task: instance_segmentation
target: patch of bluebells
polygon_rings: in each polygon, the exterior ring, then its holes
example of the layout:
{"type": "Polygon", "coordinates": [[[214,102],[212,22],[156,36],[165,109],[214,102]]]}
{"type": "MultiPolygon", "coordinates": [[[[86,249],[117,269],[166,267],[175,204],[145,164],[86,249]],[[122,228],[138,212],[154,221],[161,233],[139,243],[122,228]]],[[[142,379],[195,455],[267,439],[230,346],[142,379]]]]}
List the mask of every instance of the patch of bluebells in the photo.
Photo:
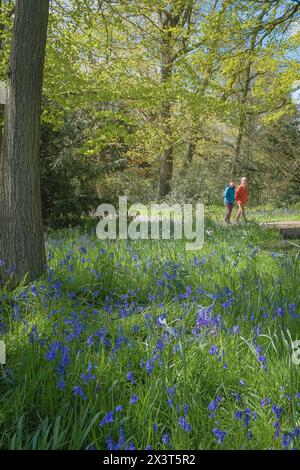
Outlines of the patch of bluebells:
{"type": "Polygon", "coordinates": [[[267,405],[271,403],[271,399],[268,397],[264,397],[266,398],[261,399],[260,404],[262,408],[267,406],[267,405]]]}
{"type": "Polygon", "coordinates": [[[218,345],[214,345],[210,347],[209,352],[210,355],[214,355],[218,356],[219,354],[219,347],[218,345]]]}
{"type": "MultiPolygon", "coordinates": [[[[221,305],[226,310],[239,300],[238,295],[234,299],[232,291],[217,286],[213,294],[200,286],[197,290],[183,284],[178,294],[177,285],[170,281],[182,281],[180,264],[176,267],[168,266],[164,267],[164,272],[159,274],[161,288],[159,292],[147,290],[145,304],[139,305],[138,291],[129,291],[119,296],[114,293],[113,289],[106,291],[102,280],[105,276],[105,272],[101,273],[87,266],[89,259],[84,257],[84,267],[97,283],[96,289],[84,287],[78,289],[71,286],[75,279],[71,273],[63,282],[56,278],[55,270],[48,268],[49,284],[45,286],[34,286],[22,291],[12,303],[14,321],[23,321],[25,331],[32,343],[37,342],[39,338],[37,327],[21,318],[26,311],[22,304],[37,298],[41,305],[45,306],[49,300],[63,299],[68,296],[67,302],[68,317],[61,307],[47,308],[46,313],[53,329],[53,337],[44,356],[46,360],[54,363],[58,379],[58,390],[66,389],[66,373],[70,363],[69,343],[80,337],[86,330],[87,321],[93,314],[93,320],[101,321],[101,316],[105,315],[113,321],[136,314],[145,319],[145,326],[133,325],[130,334],[138,336],[140,331],[143,335],[145,327],[150,333],[154,327],[159,331],[159,335],[153,337],[154,348],[148,359],[140,361],[140,366],[149,377],[164,359],[164,349],[171,343],[174,353],[179,350],[179,343],[174,345],[173,340],[183,336],[189,340],[188,333],[192,341],[205,334],[205,340],[209,335],[214,336],[224,326],[222,316],[215,314],[215,304],[221,305]],[[180,309],[175,328],[164,310],[166,303],[164,296],[166,292],[176,288],[176,295],[172,298],[180,309]],[[193,336],[185,330],[184,321],[190,312],[197,315],[195,328],[192,330],[193,336]],[[204,298],[210,297],[214,303],[209,307],[198,307],[204,298]],[[161,314],[157,316],[153,312],[143,313],[150,305],[154,308],[161,308],[161,314]],[[84,310],[79,311],[82,296],[84,299],[84,310]],[[105,290],[106,298],[102,305],[102,296],[105,290]],[[55,341],[54,336],[61,337],[61,341],[55,341]],[[69,290],[65,291],[65,283],[69,284],[69,290]],[[60,329],[63,320],[64,330],[60,329]]],[[[110,358],[125,346],[134,347],[135,337],[131,344],[125,336],[121,327],[118,328],[118,336],[113,333],[114,329],[107,328],[100,323],[98,331],[89,333],[84,345],[80,344],[81,350],[92,348],[91,352],[103,345],[109,352],[110,358]]],[[[192,429],[188,419],[189,405],[174,403],[176,386],[167,388],[167,398],[169,406],[177,413],[176,420],[182,430],[189,433],[192,429]]],[[[266,298],[266,306],[260,308],[260,318],[268,319],[267,311],[272,312],[275,318],[284,317],[288,313],[292,316],[296,315],[296,304],[287,304],[287,299],[283,299],[281,307],[266,298]]],[[[89,362],[86,370],[81,375],[81,385],[77,384],[72,388],[73,396],[86,400],[86,385],[95,379],[94,366],[89,362]]],[[[126,443],[123,429],[119,428],[119,437],[116,442],[111,437],[107,437],[107,447],[113,449],[135,449],[133,441],[126,443]]],[[[299,427],[281,434],[282,448],[295,448],[299,439],[299,427]]],[[[236,419],[242,421],[247,429],[248,440],[252,438],[252,432],[248,427],[252,419],[256,420],[256,414],[248,408],[236,411],[236,419]]],[[[106,430],[105,426],[115,423],[117,413],[121,413],[123,409],[122,405],[118,405],[103,416],[100,425],[106,430]]],[[[283,409],[274,405],[272,409],[276,419],[274,424],[276,437],[280,436],[280,421],[283,409]]],[[[223,399],[218,396],[209,404],[210,418],[214,419],[223,399]]],[[[227,434],[216,421],[213,433],[219,444],[223,442],[227,434]]],[[[266,358],[261,347],[255,343],[258,362],[266,371],[266,358]]],[[[209,352],[221,362],[226,354],[216,345],[212,345],[209,352]]],[[[74,263],[74,270],[76,265],[74,254],[70,252],[59,264],[63,267],[71,267],[70,262],[74,263]]],[[[234,336],[241,334],[241,327],[238,323],[224,331],[234,336]]],[[[165,446],[170,442],[169,432],[162,432],[159,438],[165,446]]],[[[254,334],[257,338],[261,333],[263,325],[251,326],[254,334]]],[[[133,386],[137,380],[131,369],[127,375],[127,379],[133,386]]],[[[265,397],[259,402],[263,409],[271,404],[271,398],[265,397]]],[[[241,408],[242,397],[239,392],[232,394],[241,408]]],[[[137,403],[139,395],[133,394],[129,400],[130,405],[137,403]]],[[[85,255],[89,249],[86,245],[81,245],[79,251],[85,255]]],[[[207,262],[194,259],[194,266],[200,267],[207,262]]],[[[251,306],[246,320],[255,319],[251,306]]],[[[115,264],[116,269],[124,269],[124,264],[115,264]]],[[[286,393],[283,397],[290,401],[294,398],[286,393]]],[[[158,434],[158,425],[154,422],[153,429],[158,434]]],[[[142,269],[142,262],[134,267],[142,269]]],[[[152,269],[151,264],[147,262],[147,269],[152,269]]],[[[243,291],[240,296],[246,296],[247,292],[243,291]]],[[[300,402],[300,393],[295,398],[300,402]]],[[[109,251],[103,250],[108,257],[109,251]]],[[[241,379],[240,385],[246,385],[241,379]]],[[[245,281],[245,273],[241,277],[245,281]]],[[[224,361],[224,369],[228,365],[224,361]]]]}
{"type": "Polygon", "coordinates": [[[86,373],[82,373],[81,375],[81,379],[82,379],[84,383],[88,383],[90,381],[95,381],[95,375],[91,373],[91,371],[94,367],[95,368],[97,367],[95,366],[89,361],[86,373]]]}
{"type": "Polygon", "coordinates": [[[298,450],[300,448],[299,443],[300,445],[299,439],[300,441],[300,427],[296,427],[291,431],[282,433],[281,443],[283,448],[286,450],[290,448],[294,450],[298,450]]]}
{"type": "Polygon", "coordinates": [[[196,325],[191,332],[195,335],[199,334],[205,330],[215,335],[222,324],[222,316],[216,316],[212,314],[212,306],[206,307],[201,306],[197,314],[196,325]]]}
{"type": "Polygon", "coordinates": [[[249,422],[250,424],[251,419],[256,420],[257,418],[257,413],[249,408],[245,408],[244,410],[239,410],[235,412],[235,419],[243,421],[243,423],[244,427],[248,428],[249,422]]]}

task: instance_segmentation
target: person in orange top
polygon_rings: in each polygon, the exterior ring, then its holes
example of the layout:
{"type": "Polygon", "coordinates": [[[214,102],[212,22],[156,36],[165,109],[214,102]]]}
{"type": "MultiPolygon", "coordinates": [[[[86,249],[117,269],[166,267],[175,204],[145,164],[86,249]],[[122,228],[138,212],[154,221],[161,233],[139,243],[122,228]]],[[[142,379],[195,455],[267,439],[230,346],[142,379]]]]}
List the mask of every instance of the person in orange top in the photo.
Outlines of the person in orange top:
{"type": "Polygon", "coordinates": [[[248,185],[246,177],[242,177],[244,178],[241,178],[241,182],[237,189],[235,193],[235,199],[237,203],[238,207],[238,211],[236,217],[236,223],[239,222],[240,217],[243,217],[244,221],[248,220],[246,219],[245,206],[248,200],[249,195],[248,194],[248,185]]]}

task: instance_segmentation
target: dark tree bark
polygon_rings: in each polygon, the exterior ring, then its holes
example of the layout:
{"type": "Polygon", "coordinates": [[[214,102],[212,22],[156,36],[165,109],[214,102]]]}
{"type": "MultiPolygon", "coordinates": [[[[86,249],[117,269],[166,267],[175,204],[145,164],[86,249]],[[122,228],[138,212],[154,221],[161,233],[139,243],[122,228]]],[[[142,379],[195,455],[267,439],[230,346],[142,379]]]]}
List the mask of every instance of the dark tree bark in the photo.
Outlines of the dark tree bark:
{"type": "MultiPolygon", "coordinates": [[[[190,2],[180,2],[176,5],[160,14],[161,18],[161,83],[167,88],[168,84],[172,77],[174,65],[176,60],[179,56],[184,55],[188,47],[189,27],[194,4],[194,0],[190,2]],[[173,30],[176,28],[186,28],[186,37],[177,42],[173,36],[173,30]],[[177,49],[174,44],[174,43],[177,43],[177,49]]],[[[166,144],[161,156],[160,163],[159,185],[158,192],[158,200],[162,201],[170,191],[171,182],[173,173],[174,145],[172,143],[172,131],[171,127],[172,109],[173,104],[171,98],[166,98],[161,110],[161,118],[163,125],[164,134],[166,138],[166,144]]]]}
{"type": "Polygon", "coordinates": [[[13,279],[15,283],[28,273],[28,280],[38,277],[42,272],[45,262],[45,250],[43,232],[40,187],[39,158],[40,138],[40,118],[42,86],[49,8],[49,0],[16,0],[13,40],[8,73],[7,101],[5,112],[2,152],[0,163],[0,260],[4,261],[6,269],[14,271],[13,279]]]}

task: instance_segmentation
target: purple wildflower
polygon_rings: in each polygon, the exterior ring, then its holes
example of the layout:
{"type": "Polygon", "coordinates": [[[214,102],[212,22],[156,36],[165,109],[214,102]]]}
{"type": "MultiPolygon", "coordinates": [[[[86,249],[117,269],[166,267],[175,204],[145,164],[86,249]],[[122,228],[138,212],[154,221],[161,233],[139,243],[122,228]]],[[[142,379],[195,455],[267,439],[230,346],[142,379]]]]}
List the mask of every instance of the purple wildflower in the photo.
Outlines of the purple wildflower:
{"type": "Polygon", "coordinates": [[[218,444],[222,444],[222,443],[224,439],[227,434],[227,432],[216,428],[214,428],[213,431],[214,435],[218,438],[218,444]]]}
{"type": "Polygon", "coordinates": [[[137,403],[138,400],[138,396],[139,395],[135,394],[131,397],[130,402],[130,404],[133,404],[137,403]]]}

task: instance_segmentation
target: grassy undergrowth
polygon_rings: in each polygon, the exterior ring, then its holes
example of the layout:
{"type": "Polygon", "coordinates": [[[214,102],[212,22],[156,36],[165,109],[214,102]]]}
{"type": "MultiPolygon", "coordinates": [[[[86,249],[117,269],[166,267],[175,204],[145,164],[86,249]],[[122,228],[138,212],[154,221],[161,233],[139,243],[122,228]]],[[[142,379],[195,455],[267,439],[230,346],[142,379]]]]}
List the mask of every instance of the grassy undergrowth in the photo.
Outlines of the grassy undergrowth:
{"type": "Polygon", "coordinates": [[[300,366],[292,362],[292,342],[300,338],[300,316],[299,251],[297,246],[283,246],[276,231],[263,229],[256,223],[226,228],[207,220],[204,249],[196,252],[187,252],[182,241],[132,241],[101,242],[91,233],[82,233],[76,229],[49,232],[47,236],[48,265],[46,274],[37,282],[29,285],[23,284],[11,292],[3,284],[0,296],[0,331],[7,348],[7,365],[1,369],[0,444],[1,449],[131,449],[263,449],[300,448],[300,366]]]}

